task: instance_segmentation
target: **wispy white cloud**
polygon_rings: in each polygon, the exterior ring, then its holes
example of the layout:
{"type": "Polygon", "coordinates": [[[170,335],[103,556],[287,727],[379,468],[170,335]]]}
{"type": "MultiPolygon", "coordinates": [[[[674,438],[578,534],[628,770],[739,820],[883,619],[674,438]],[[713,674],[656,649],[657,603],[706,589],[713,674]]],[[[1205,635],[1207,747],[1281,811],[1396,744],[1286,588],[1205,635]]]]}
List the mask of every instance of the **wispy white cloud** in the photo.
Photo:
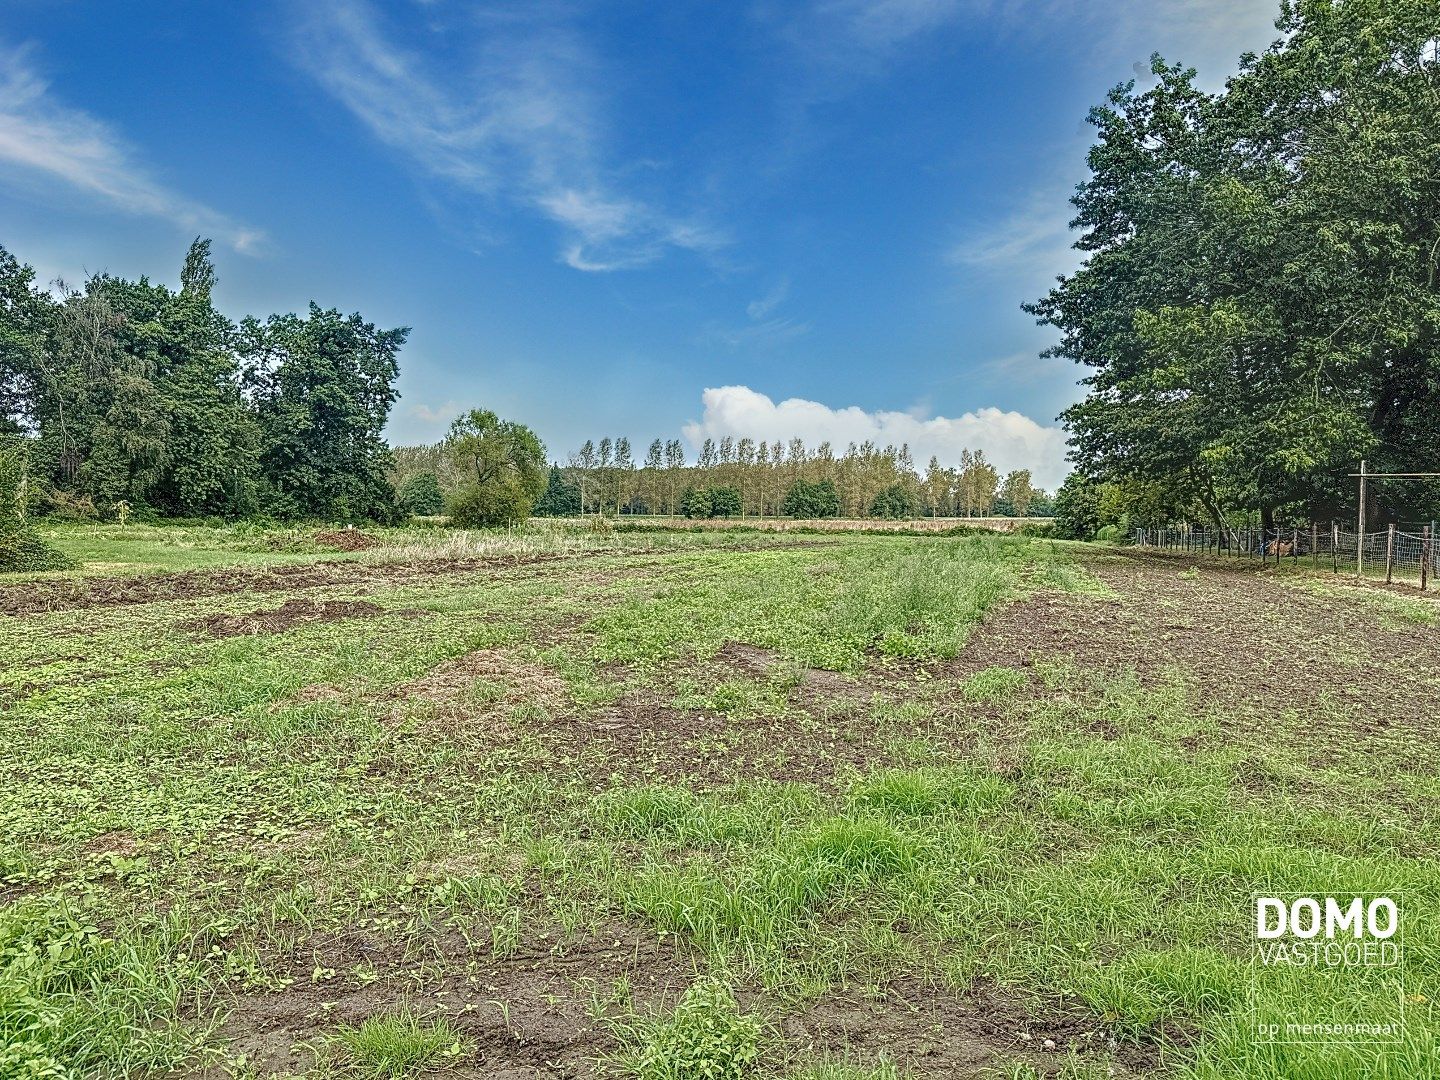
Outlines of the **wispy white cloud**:
{"type": "Polygon", "coordinates": [[[749,302],[746,307],[747,322],[737,326],[714,322],[707,325],[702,334],[704,340],[739,348],[761,348],[779,345],[799,338],[811,332],[812,325],[809,321],[774,314],[789,296],[790,279],[786,277],[780,279],[763,295],[749,302]]]}
{"type": "Polygon", "coordinates": [[[605,126],[596,91],[596,65],[580,37],[548,4],[523,10],[474,14],[472,23],[429,30],[417,46],[401,44],[406,27],[389,26],[369,0],[326,0],[306,6],[295,35],[300,65],[383,142],[398,151],[418,169],[465,192],[525,205],[556,224],[563,234],[559,258],[577,270],[596,272],[644,266],[671,249],[711,252],[727,242],[720,230],[661,209],[624,191],[604,160],[605,126]],[[464,63],[446,69],[443,59],[463,52],[464,63]]]}
{"type": "Polygon", "coordinates": [[[451,399],[438,406],[433,407],[425,403],[417,403],[409,407],[406,411],[408,416],[425,424],[432,425],[448,425],[465,410],[460,404],[451,399]]]}
{"type": "Polygon", "coordinates": [[[265,235],[173,190],[155,178],[120,137],[108,125],[85,112],[59,102],[37,68],[32,47],[0,47],[0,176],[43,198],[56,184],[127,213],[169,220],[186,232],[207,234],[241,252],[254,253],[263,246],[265,235]]]}
{"type": "Polygon", "coordinates": [[[956,417],[928,416],[922,412],[870,411],[854,406],[837,409],[811,400],[792,398],[778,402],[744,385],[704,389],[702,419],[685,425],[683,434],[696,447],[704,438],[743,437],[772,440],[799,436],[812,448],[826,440],[840,453],[848,443],[908,444],[914,459],[923,463],[934,455],[946,466],[957,464],[962,449],[981,450],[1001,472],[1028,467],[1039,485],[1053,490],[1065,477],[1065,436],[1061,428],[1044,426],[1022,413],[985,407],[956,417]]]}
{"type": "Polygon", "coordinates": [[[1016,202],[1013,208],[996,219],[969,226],[946,253],[947,261],[958,266],[975,269],[987,275],[1001,275],[1039,282],[1079,266],[1080,254],[1072,249],[1075,238],[1068,226],[1076,211],[1069,201],[1071,191],[1066,185],[1053,183],[1042,186],[1016,202]]]}
{"type": "Polygon", "coordinates": [[[810,322],[784,318],[773,318],[738,326],[726,326],[712,323],[703,333],[706,339],[737,348],[758,348],[771,347],[795,340],[808,334],[813,326],[810,322]]]}
{"type": "Polygon", "coordinates": [[[840,66],[851,70],[883,67],[887,61],[902,59],[911,46],[943,31],[956,30],[993,37],[1042,40],[1063,32],[1070,47],[1093,63],[1114,67],[1117,60],[1144,59],[1154,50],[1201,68],[1202,75],[1232,71],[1240,52],[1268,45],[1278,5],[1272,0],[812,0],[807,4],[770,8],[770,16],[784,37],[812,64],[840,66]]]}
{"type": "Polygon", "coordinates": [[[760,320],[766,317],[788,298],[790,286],[789,277],[781,279],[763,296],[752,301],[747,305],[746,312],[751,319],[760,320]]]}

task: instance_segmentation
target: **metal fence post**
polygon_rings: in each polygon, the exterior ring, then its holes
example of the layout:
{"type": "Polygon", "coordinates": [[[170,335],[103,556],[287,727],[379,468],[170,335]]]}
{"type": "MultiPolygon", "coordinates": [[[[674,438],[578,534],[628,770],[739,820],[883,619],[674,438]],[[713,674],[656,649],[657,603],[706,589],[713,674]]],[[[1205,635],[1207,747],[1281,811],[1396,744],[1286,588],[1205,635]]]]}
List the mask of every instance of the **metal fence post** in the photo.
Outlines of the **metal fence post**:
{"type": "Polygon", "coordinates": [[[1423,535],[1421,549],[1420,587],[1422,591],[1427,590],[1428,572],[1432,551],[1433,535],[1431,526],[1426,525],[1423,529],[1423,535]]]}

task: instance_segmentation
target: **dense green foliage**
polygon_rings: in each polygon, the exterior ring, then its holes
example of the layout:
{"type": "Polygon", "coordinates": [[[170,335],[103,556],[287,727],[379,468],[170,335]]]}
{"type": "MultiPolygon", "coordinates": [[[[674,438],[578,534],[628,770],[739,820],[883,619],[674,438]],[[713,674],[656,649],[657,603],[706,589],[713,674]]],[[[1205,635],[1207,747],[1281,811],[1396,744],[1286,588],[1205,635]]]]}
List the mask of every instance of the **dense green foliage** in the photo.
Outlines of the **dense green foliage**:
{"type": "Polygon", "coordinates": [[[796,481],[787,492],[779,510],[782,515],[798,518],[812,519],[837,517],[840,510],[840,499],[832,481],[826,480],[811,482],[802,479],[796,481]]]}
{"type": "Polygon", "coordinates": [[[74,564],[71,560],[45,542],[34,530],[29,519],[28,446],[19,436],[0,434],[0,572],[26,572],[66,568],[74,564]]]}
{"type": "MultiPolygon", "coordinates": [[[[1169,499],[1217,521],[1238,510],[1320,517],[1354,506],[1354,468],[1367,456],[1372,468],[1396,471],[1440,470],[1440,64],[1436,55],[1440,8],[1431,0],[1303,0],[1285,5],[1278,27],[1284,37],[1263,55],[1246,57],[1223,93],[1210,95],[1193,86],[1194,72],[1153,60],[1156,85],[1142,92],[1122,85],[1090,117],[1100,136],[1088,157],[1092,176],[1074,198],[1086,262],[1029,309],[1064,335],[1055,352],[1089,366],[1089,395],[1065,414],[1077,467],[1096,480],[1161,485],[1169,499]]],[[[1419,517],[1440,512],[1440,487],[1395,483],[1376,488],[1383,510],[1419,517]]]]}
{"type": "Polygon", "coordinates": [[[437,476],[434,472],[426,470],[413,474],[397,486],[397,498],[402,511],[413,515],[426,516],[440,515],[444,510],[444,501],[437,476]]]}
{"type": "Polygon", "coordinates": [[[465,526],[511,525],[528,518],[533,504],[546,488],[548,478],[544,445],[530,428],[515,422],[501,420],[493,411],[476,409],[454,420],[446,441],[446,451],[460,478],[459,486],[448,496],[447,507],[455,524],[465,526]]]}
{"type": "Polygon", "coordinates": [[[581,513],[581,493],[578,485],[567,481],[558,466],[551,466],[546,488],[534,505],[532,513],[537,516],[559,517],[574,516],[581,513]]]}
{"type": "Polygon", "coordinates": [[[387,450],[380,434],[395,398],[396,357],[408,330],[378,330],[360,318],[312,307],[307,316],[285,315],[233,324],[212,303],[216,278],[208,240],[196,240],[185,258],[178,289],[100,274],[56,297],[36,287],[33,272],[0,248],[0,428],[32,437],[33,481],[42,490],[36,503],[109,509],[123,503],[141,515],[240,515],[260,511],[279,517],[386,520],[395,514],[393,490],[385,476],[387,450]]]}
{"type": "Polygon", "coordinates": [[[688,518],[707,518],[740,516],[742,509],[741,496],[735,488],[723,486],[687,489],[681,500],[681,512],[688,518]]]}
{"type": "Polygon", "coordinates": [[[903,485],[896,483],[888,486],[877,493],[869,508],[870,516],[887,519],[902,519],[918,516],[920,507],[918,500],[912,492],[903,485]]]}

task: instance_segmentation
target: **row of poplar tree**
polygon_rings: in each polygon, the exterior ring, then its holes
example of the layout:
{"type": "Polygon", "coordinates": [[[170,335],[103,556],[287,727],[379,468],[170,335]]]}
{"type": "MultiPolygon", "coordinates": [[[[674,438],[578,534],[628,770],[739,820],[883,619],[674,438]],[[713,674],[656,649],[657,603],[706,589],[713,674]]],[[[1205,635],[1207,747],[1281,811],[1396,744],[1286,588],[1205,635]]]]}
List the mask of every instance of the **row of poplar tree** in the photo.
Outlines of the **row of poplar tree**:
{"type": "MultiPolygon", "coordinates": [[[[693,462],[679,439],[654,440],[638,461],[628,437],[589,440],[562,465],[553,465],[547,486],[534,503],[535,513],[561,516],[588,513],[726,516],[869,517],[1040,515],[1049,513],[1050,497],[1032,484],[1029,470],[1016,470],[1002,477],[981,451],[962,450],[958,466],[946,468],[933,456],[924,472],[917,471],[907,445],[851,444],[838,456],[827,441],[810,450],[801,438],[772,442],[743,438],[704,439],[693,462]]],[[[468,479],[444,444],[395,448],[393,477],[403,505],[414,513],[438,513],[468,479]]]]}
{"type": "Polygon", "coordinates": [[[772,441],[728,437],[703,439],[694,463],[688,463],[680,440],[652,441],[642,461],[635,462],[629,440],[623,437],[588,441],[571,457],[567,471],[590,511],[686,513],[685,493],[726,489],[736,492],[740,516],[786,515],[785,501],[798,481],[812,485],[830,483],[838,499],[837,514],[844,517],[981,516],[992,514],[1001,502],[1006,513],[1025,517],[1045,495],[1033,487],[1029,470],[1017,470],[1002,477],[981,451],[962,450],[958,466],[946,468],[933,456],[923,473],[917,470],[908,445],[849,444],[838,454],[828,441],[810,450],[800,438],[772,441]]]}
{"type": "Polygon", "coordinates": [[[186,517],[264,513],[279,518],[387,521],[399,512],[387,472],[390,451],[381,434],[397,394],[398,356],[409,329],[381,329],[357,315],[310,306],[307,312],[230,321],[211,302],[216,277],[208,240],[195,240],[185,258],[178,291],[147,280],[95,274],[80,287],[39,288],[33,270],[0,247],[0,436],[25,449],[33,509],[83,517],[122,506],[129,512],[186,517]]]}

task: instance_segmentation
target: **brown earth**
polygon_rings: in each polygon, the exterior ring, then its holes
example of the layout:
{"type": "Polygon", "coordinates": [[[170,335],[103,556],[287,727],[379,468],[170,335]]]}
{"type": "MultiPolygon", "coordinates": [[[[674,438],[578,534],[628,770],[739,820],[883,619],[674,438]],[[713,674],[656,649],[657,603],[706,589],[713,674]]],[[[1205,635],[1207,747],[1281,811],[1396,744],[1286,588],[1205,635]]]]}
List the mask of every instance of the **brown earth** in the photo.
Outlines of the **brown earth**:
{"type": "Polygon", "coordinates": [[[490,941],[469,943],[459,933],[445,932],[428,943],[426,974],[418,976],[413,963],[384,942],[361,932],[313,940],[305,950],[272,961],[270,969],[293,982],[283,990],[238,992],[219,1036],[261,1073],[298,1071],[314,1061],[314,1052],[306,1048],[343,1025],[356,1026],[368,1018],[407,1006],[425,1015],[443,1011],[474,1051],[448,1068],[425,1072],[433,1077],[552,1078],[568,1080],[594,1077],[596,1061],[618,1049],[602,1016],[592,1015],[592,1004],[612,998],[619,978],[628,979],[634,1005],[641,1010],[671,1008],[697,973],[701,961],[683,946],[617,923],[569,941],[557,936],[531,936],[501,957],[493,956],[490,941]],[[364,985],[348,974],[361,964],[372,972],[375,981],[364,985]]]}
{"type": "MultiPolygon", "coordinates": [[[[215,637],[225,637],[277,633],[297,626],[315,623],[374,617],[391,613],[379,605],[366,601],[295,599],[285,602],[276,608],[240,613],[219,613],[183,621],[179,625],[184,629],[203,632],[215,637]]],[[[415,615],[422,613],[415,611],[405,611],[400,614],[415,615]]]]}
{"type": "MultiPolygon", "coordinates": [[[[599,552],[421,558],[408,562],[365,563],[338,559],[269,567],[241,566],[219,569],[80,578],[54,578],[0,585],[0,616],[21,616],[101,607],[142,604],[209,597],[239,592],[300,591],[337,586],[367,586],[388,587],[427,577],[506,571],[517,567],[629,555],[633,558],[659,559],[687,554],[686,549],[659,552],[648,548],[629,552],[622,549],[599,552]]],[[[789,541],[758,544],[726,544],[723,550],[736,552],[815,546],[820,541],[789,541]]]]}
{"type": "Polygon", "coordinates": [[[950,678],[962,678],[991,665],[1025,668],[1045,661],[1067,661],[1092,672],[1118,677],[1134,671],[1143,684],[1158,685],[1179,678],[1199,706],[1223,702],[1227,710],[1253,714],[1259,720],[1291,711],[1321,720],[1336,715],[1364,730],[1402,724],[1434,736],[1440,699],[1440,625],[1411,622],[1384,625],[1367,618],[1359,635],[1345,605],[1363,603],[1363,596],[1341,600],[1307,590],[1294,580],[1253,565],[1123,551],[1086,556],[1086,567],[1119,596],[1116,600],[1078,594],[1042,593],[995,610],[975,632],[969,645],[944,671],[950,678]]]}
{"type": "Polygon", "coordinates": [[[318,532],[314,539],[320,545],[348,552],[373,548],[380,545],[380,541],[374,537],[359,530],[350,528],[318,532]]]}
{"type": "MultiPolygon", "coordinates": [[[[468,1052],[451,1065],[426,1071],[426,1076],[566,1080],[617,1075],[609,1060],[622,1049],[610,1022],[665,1014],[704,969],[704,959],[690,947],[621,922],[574,937],[533,934],[497,957],[483,934],[441,931],[425,943],[423,975],[400,949],[364,932],[318,936],[288,955],[270,958],[266,972],[287,986],[277,990],[230,989],[228,1013],[217,1035],[259,1075],[302,1070],[326,1053],[323,1038],[338,1029],[407,1007],[423,1015],[444,1014],[466,1043],[468,1052]]],[[[1136,1076],[1155,1066],[1153,1046],[1115,1045],[1095,1017],[1070,1007],[1026,1001],[981,983],[963,995],[913,976],[901,976],[870,997],[837,990],[797,1008],[742,989],[741,1007],[767,1020],[765,1064],[759,1075],[776,1075],[826,1058],[873,1065],[890,1059],[916,1080],[982,1076],[998,1059],[1025,1059],[1043,1076],[1057,1076],[1071,1055],[1113,1054],[1117,1077],[1136,1076]]],[[[224,1074],[216,1068],[203,1075],[216,1080],[224,1074]]]]}
{"type": "Polygon", "coordinates": [[[337,586],[392,585],[427,577],[502,570],[524,565],[579,558],[568,554],[539,554],[535,555],[429,559],[408,563],[359,563],[339,560],[269,567],[243,567],[119,577],[44,580],[0,587],[0,615],[26,615],[109,606],[130,605],[210,597],[239,592],[301,591],[337,586]]]}

